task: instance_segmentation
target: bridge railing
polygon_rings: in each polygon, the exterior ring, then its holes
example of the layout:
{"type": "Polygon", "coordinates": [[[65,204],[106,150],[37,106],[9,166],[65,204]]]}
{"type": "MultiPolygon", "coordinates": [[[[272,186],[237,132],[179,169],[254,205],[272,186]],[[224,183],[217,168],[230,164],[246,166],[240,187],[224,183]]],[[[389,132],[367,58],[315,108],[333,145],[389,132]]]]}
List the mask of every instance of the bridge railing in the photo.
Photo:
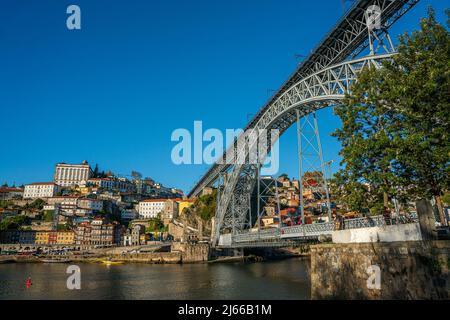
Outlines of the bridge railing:
{"type": "Polygon", "coordinates": [[[341,229],[354,229],[363,228],[376,227],[383,226],[387,224],[385,218],[382,216],[373,216],[375,217],[357,218],[353,219],[343,220],[343,225],[341,229]]]}
{"type": "Polygon", "coordinates": [[[334,231],[352,229],[379,227],[387,225],[391,225],[413,223],[417,223],[417,218],[399,219],[389,219],[383,216],[375,216],[371,217],[367,217],[343,220],[342,222],[320,223],[301,225],[289,226],[291,227],[274,228],[250,232],[242,232],[233,235],[233,242],[249,242],[273,240],[275,239],[316,237],[320,235],[330,234],[334,231]]]}
{"type": "Polygon", "coordinates": [[[368,217],[362,218],[358,218],[346,220],[343,221],[343,225],[342,229],[352,229],[361,228],[378,227],[388,225],[395,225],[402,224],[417,223],[418,221],[417,217],[404,217],[402,216],[398,218],[390,218],[379,215],[379,216],[368,217]]]}
{"type": "Polygon", "coordinates": [[[334,223],[318,223],[314,224],[298,225],[289,227],[281,228],[281,237],[284,238],[299,236],[306,236],[304,237],[313,236],[317,236],[323,234],[329,233],[335,230],[335,226],[334,223]]]}
{"type": "Polygon", "coordinates": [[[256,232],[244,232],[233,235],[233,241],[236,242],[249,242],[261,240],[266,240],[275,239],[280,237],[280,230],[277,228],[273,228],[269,229],[261,230],[259,232],[255,231],[256,232]]]}

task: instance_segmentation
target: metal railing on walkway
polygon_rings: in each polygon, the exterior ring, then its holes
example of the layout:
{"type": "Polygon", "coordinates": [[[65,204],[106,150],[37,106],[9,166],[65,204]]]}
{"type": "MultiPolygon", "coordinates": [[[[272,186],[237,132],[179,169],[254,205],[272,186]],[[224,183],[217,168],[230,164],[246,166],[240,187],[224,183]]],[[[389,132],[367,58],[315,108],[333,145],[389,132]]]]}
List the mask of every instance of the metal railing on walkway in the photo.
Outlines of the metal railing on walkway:
{"type": "Polygon", "coordinates": [[[372,217],[367,217],[351,219],[345,219],[339,222],[319,223],[291,226],[287,227],[266,229],[257,231],[248,231],[235,234],[232,237],[232,242],[235,243],[254,242],[263,241],[271,241],[279,239],[306,238],[316,238],[321,235],[330,235],[333,231],[364,228],[379,227],[389,225],[416,223],[418,218],[408,218],[404,217],[398,218],[387,218],[383,216],[370,216],[372,217]]]}

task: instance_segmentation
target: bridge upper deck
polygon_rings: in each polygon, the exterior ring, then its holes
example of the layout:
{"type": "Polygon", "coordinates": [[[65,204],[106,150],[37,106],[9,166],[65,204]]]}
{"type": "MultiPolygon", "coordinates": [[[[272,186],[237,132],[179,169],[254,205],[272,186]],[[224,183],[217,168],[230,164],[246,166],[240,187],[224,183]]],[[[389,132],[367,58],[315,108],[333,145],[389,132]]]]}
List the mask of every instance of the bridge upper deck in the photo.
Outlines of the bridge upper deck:
{"type": "MultiPolygon", "coordinates": [[[[302,62],[288,79],[275,93],[247,125],[246,129],[252,128],[260,119],[271,105],[282,95],[297,82],[306,77],[331,65],[343,61],[348,58],[353,58],[363,51],[369,45],[368,38],[367,26],[365,18],[365,13],[368,7],[372,5],[379,6],[381,13],[381,20],[383,27],[387,29],[420,0],[358,0],[352,6],[304,61],[302,62]]],[[[229,164],[214,164],[189,193],[189,197],[194,196],[199,194],[203,188],[215,181],[220,173],[228,169],[229,164]]]]}

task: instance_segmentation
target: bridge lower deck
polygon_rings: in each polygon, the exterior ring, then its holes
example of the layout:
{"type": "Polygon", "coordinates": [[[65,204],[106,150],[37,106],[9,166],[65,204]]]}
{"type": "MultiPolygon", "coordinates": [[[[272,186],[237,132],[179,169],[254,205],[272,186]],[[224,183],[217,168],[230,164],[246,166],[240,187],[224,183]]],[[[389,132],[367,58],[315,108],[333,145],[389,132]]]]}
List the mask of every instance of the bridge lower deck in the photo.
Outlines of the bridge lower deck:
{"type": "Polygon", "coordinates": [[[416,218],[405,220],[387,219],[382,216],[376,216],[374,217],[360,218],[344,220],[340,223],[319,223],[261,230],[254,232],[249,231],[233,234],[224,234],[220,236],[219,247],[224,248],[264,247],[285,247],[294,246],[301,243],[318,241],[320,236],[331,236],[334,231],[353,229],[360,229],[378,227],[390,225],[416,223],[418,222],[416,218]]]}

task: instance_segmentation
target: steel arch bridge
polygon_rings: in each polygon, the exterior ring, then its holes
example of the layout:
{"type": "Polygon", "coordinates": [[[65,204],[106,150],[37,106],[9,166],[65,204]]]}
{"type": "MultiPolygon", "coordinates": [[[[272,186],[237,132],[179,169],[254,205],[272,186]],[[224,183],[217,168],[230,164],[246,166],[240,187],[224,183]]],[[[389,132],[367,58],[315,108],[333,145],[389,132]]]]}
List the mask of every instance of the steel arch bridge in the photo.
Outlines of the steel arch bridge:
{"type": "MultiPolygon", "coordinates": [[[[387,29],[420,0],[358,0],[311,54],[298,68],[249,123],[246,128],[246,132],[276,129],[282,134],[295,122],[299,123],[299,119],[313,113],[315,122],[315,111],[325,107],[338,104],[345,96],[360,71],[367,66],[381,68],[383,62],[396,53],[387,29]],[[370,10],[374,10],[379,23],[377,28],[370,27],[368,22],[370,10]],[[359,57],[368,47],[369,55],[359,57]]],[[[217,161],[193,188],[188,196],[198,196],[205,187],[216,184],[219,189],[212,241],[213,245],[219,245],[235,247],[284,244],[293,239],[302,239],[315,238],[322,234],[329,234],[335,229],[332,223],[296,226],[269,230],[260,230],[256,233],[248,232],[252,225],[251,208],[251,197],[256,185],[259,189],[260,180],[259,173],[261,164],[249,164],[249,152],[252,148],[252,142],[244,133],[225,151],[221,160],[233,158],[234,162],[217,161]]],[[[355,222],[349,226],[367,226],[367,222],[355,222]]],[[[377,226],[383,223],[379,220],[373,220],[377,226]]],[[[321,147],[318,139],[321,158],[321,147]]]]}

